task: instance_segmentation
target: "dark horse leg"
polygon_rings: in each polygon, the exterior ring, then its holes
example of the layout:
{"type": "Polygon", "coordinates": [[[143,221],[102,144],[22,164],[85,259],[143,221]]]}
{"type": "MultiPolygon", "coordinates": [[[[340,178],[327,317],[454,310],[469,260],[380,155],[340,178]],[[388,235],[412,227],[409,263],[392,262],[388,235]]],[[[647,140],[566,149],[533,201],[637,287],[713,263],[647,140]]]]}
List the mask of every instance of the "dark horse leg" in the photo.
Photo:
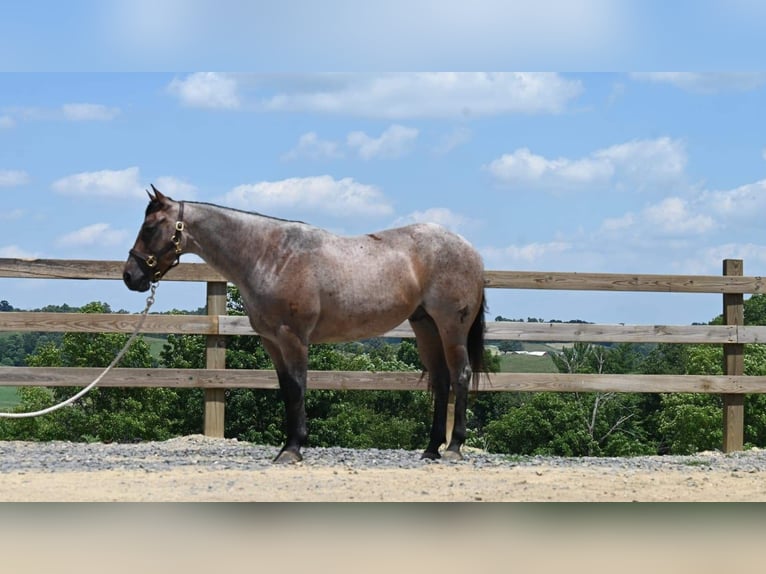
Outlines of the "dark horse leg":
{"type": "Polygon", "coordinates": [[[450,442],[445,452],[445,457],[456,459],[462,459],[460,448],[466,439],[466,417],[469,385],[473,375],[474,383],[478,387],[478,374],[487,369],[484,360],[485,314],[486,302],[483,294],[476,314],[467,332],[463,322],[465,314],[460,317],[460,324],[454,323],[451,328],[441,328],[441,333],[444,344],[445,357],[450,373],[451,384],[455,394],[455,415],[454,426],[450,442]]]}
{"type": "Polygon", "coordinates": [[[439,409],[434,412],[434,427],[431,434],[431,441],[424,456],[432,454],[437,440],[445,441],[446,414],[449,389],[455,393],[455,418],[450,441],[442,455],[445,459],[458,460],[463,458],[459,450],[465,441],[466,431],[466,412],[468,405],[468,386],[471,380],[472,370],[468,349],[469,343],[469,334],[475,330],[464,323],[465,314],[453,317],[448,314],[443,314],[436,318],[428,317],[442,345],[441,353],[437,355],[436,350],[429,350],[433,357],[439,357],[435,389],[435,406],[439,409]]]}
{"type": "Polygon", "coordinates": [[[421,458],[434,460],[440,458],[439,449],[446,441],[446,426],[450,376],[444,354],[442,342],[436,325],[431,317],[420,306],[410,318],[410,324],[416,336],[420,358],[428,373],[429,379],[429,387],[433,395],[434,405],[433,421],[428,445],[423,453],[421,458]]]}
{"type": "Polygon", "coordinates": [[[307,440],[307,428],[305,410],[305,399],[308,356],[308,347],[293,337],[286,337],[287,341],[283,344],[279,344],[263,339],[262,343],[274,362],[283,399],[285,406],[286,442],[280,452],[274,460],[275,463],[292,463],[302,461],[302,456],[300,450],[307,440]]]}
{"type": "Polygon", "coordinates": [[[465,440],[467,423],[466,416],[469,384],[472,374],[466,344],[445,344],[445,351],[446,360],[449,368],[452,387],[455,395],[455,406],[454,423],[450,442],[444,453],[444,458],[455,460],[462,459],[460,449],[465,440]]]}

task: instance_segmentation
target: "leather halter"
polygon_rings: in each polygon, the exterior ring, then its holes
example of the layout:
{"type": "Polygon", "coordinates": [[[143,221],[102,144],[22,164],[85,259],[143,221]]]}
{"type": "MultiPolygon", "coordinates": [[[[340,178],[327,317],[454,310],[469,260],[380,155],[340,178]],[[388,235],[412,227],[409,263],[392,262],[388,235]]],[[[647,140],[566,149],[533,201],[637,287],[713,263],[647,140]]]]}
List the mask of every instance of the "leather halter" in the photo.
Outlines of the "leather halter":
{"type": "Polygon", "coordinates": [[[156,283],[171,269],[180,263],[180,256],[182,252],[181,243],[181,237],[185,227],[183,220],[184,202],[179,202],[179,208],[178,219],[175,224],[175,230],[169,244],[156,254],[144,254],[132,248],[129,252],[138,262],[145,273],[152,276],[152,282],[156,283]],[[169,265],[164,270],[156,269],[161,259],[170,251],[174,251],[175,257],[169,265]]]}

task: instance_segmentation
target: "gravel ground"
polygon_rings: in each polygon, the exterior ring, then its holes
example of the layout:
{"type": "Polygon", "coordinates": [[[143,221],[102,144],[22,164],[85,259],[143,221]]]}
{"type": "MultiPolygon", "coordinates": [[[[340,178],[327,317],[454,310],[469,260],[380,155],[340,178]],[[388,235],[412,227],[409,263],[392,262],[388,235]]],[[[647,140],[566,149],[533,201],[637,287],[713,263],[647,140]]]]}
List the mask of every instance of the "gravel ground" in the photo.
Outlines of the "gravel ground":
{"type": "Polygon", "coordinates": [[[710,451],[692,456],[659,456],[618,458],[511,457],[468,450],[462,462],[421,461],[419,451],[329,448],[304,448],[304,461],[294,465],[273,465],[271,461],[279,449],[225,439],[214,439],[196,435],[164,441],[133,444],[97,444],[58,442],[0,442],[0,501],[28,500],[53,501],[82,500],[264,500],[371,501],[494,500],[766,500],[766,451],[754,450],[726,455],[710,451]]]}

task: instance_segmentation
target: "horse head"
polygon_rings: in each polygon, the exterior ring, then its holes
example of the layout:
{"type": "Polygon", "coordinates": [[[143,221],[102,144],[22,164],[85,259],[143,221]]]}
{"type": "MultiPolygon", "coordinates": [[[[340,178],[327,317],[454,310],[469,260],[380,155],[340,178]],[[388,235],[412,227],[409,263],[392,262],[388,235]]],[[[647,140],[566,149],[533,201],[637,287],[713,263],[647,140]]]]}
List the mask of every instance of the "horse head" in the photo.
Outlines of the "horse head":
{"type": "Polygon", "coordinates": [[[152,192],[147,191],[150,201],[145,214],[145,218],[124,267],[123,280],[129,289],[142,292],[147,291],[152,283],[157,282],[173,267],[178,264],[182,248],[184,224],[183,219],[183,202],[177,202],[164,195],[152,184],[152,192]]]}

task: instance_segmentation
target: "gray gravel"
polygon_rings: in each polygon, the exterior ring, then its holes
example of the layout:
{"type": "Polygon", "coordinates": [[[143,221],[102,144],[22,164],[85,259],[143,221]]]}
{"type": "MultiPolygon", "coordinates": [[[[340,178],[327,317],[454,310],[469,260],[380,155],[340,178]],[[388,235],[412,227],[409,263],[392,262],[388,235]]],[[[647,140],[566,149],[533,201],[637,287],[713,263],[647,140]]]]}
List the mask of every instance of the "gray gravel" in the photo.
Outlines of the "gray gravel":
{"type": "MultiPolygon", "coordinates": [[[[134,444],[73,443],[56,441],[50,442],[0,442],[0,473],[21,472],[52,472],[118,470],[145,470],[151,472],[187,467],[212,470],[262,470],[272,466],[272,460],[279,450],[275,447],[261,446],[230,439],[212,439],[197,434],[161,442],[149,442],[134,444]]],[[[593,468],[620,471],[662,471],[693,468],[700,471],[710,470],[749,473],[766,472],[766,451],[757,449],[725,455],[719,452],[708,452],[690,456],[652,456],[621,458],[596,458],[528,457],[498,455],[469,450],[461,462],[430,461],[420,460],[420,451],[334,448],[304,448],[302,466],[351,468],[356,469],[416,468],[432,464],[457,464],[476,469],[526,467],[593,468]]]]}

